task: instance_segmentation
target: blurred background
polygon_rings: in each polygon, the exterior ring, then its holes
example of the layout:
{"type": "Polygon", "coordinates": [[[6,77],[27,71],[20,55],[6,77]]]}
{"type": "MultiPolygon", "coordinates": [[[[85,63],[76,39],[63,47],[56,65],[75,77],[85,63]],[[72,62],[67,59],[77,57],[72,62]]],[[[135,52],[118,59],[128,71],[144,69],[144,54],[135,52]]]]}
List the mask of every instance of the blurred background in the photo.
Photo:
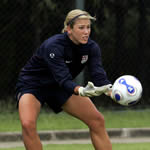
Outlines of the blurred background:
{"type": "MultiPolygon", "coordinates": [[[[73,9],[78,8],[88,11],[92,16],[96,16],[97,21],[92,24],[92,31],[91,38],[99,43],[102,53],[103,66],[107,73],[109,80],[113,83],[119,76],[127,74],[136,76],[141,82],[143,86],[143,96],[141,100],[136,106],[142,108],[150,106],[150,78],[149,80],[150,72],[150,0],[76,0],[28,0],[1,0],[0,5],[0,78],[0,101],[7,103],[8,100],[15,102],[15,86],[20,69],[24,66],[26,62],[31,56],[34,51],[39,47],[41,43],[49,37],[55,34],[60,33],[63,27],[64,20],[68,12],[73,9]]],[[[115,107],[117,104],[109,100],[105,95],[102,100],[97,101],[98,97],[94,99],[94,103],[98,106],[100,105],[106,107],[115,107]]],[[[76,81],[84,85],[85,85],[90,78],[86,68],[77,78],[76,81]]]]}

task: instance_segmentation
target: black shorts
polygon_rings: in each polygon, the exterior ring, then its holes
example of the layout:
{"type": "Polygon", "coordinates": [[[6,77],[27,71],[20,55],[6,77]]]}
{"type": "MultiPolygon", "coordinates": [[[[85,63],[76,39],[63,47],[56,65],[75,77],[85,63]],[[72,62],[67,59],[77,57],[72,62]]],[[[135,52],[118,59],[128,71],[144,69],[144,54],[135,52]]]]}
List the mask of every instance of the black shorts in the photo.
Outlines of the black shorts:
{"type": "Polygon", "coordinates": [[[28,93],[32,94],[38,99],[42,106],[45,104],[43,103],[47,103],[50,108],[56,113],[58,113],[62,111],[62,108],[61,108],[63,104],[67,101],[72,94],[73,93],[69,93],[62,88],[58,87],[60,86],[57,86],[53,87],[49,87],[39,88],[25,87],[21,88],[17,88],[16,92],[16,96],[17,102],[18,103],[20,98],[23,94],[27,94],[28,93]]]}

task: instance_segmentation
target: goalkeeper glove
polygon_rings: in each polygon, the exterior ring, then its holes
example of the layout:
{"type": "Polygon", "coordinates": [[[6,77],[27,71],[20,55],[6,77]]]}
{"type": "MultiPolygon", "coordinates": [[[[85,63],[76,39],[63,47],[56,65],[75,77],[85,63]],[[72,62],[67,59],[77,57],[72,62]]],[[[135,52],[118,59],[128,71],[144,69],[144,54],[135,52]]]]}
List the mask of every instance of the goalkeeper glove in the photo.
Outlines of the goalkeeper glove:
{"type": "Polygon", "coordinates": [[[108,91],[111,85],[112,84],[106,85],[99,87],[93,86],[95,85],[91,82],[88,82],[87,86],[85,87],[81,87],[78,89],[79,93],[80,96],[91,97],[95,96],[99,96],[104,93],[108,91]]]}
{"type": "Polygon", "coordinates": [[[99,95],[103,94],[103,93],[108,96],[111,96],[112,90],[112,84],[107,84],[109,85],[104,85],[99,87],[95,87],[95,93],[97,93],[99,95]]]}

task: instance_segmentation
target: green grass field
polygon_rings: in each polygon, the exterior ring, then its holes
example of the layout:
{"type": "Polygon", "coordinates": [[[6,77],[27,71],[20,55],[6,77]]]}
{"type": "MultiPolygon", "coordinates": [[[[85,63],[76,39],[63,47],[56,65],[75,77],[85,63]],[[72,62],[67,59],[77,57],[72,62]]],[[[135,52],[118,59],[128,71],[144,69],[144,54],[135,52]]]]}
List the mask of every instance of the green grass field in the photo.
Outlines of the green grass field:
{"type": "MultiPolygon", "coordinates": [[[[105,118],[106,124],[106,128],[139,128],[150,127],[150,118],[149,120],[150,109],[140,110],[134,110],[114,111],[110,111],[103,109],[101,111],[105,118]]],[[[55,114],[50,112],[42,111],[39,117],[38,122],[38,130],[56,130],[75,129],[85,129],[88,127],[87,126],[77,119],[65,113],[63,113],[55,114]],[[60,125],[61,123],[61,127],[60,125]]],[[[0,132],[11,131],[19,131],[21,130],[19,118],[18,113],[17,111],[13,112],[1,112],[0,115],[0,121],[1,123],[0,128],[0,132]]]]}
{"type": "MultiPolygon", "coordinates": [[[[67,144],[69,145],[63,144],[49,144],[51,145],[46,145],[44,146],[44,150],[93,150],[95,149],[91,146],[93,145],[87,144],[67,144]]],[[[113,144],[113,150],[149,150],[150,148],[150,143],[133,143],[129,144],[113,144]]],[[[9,148],[5,149],[6,150],[25,150],[25,148],[21,147],[17,147],[19,148],[9,148]]],[[[0,150],[3,150],[4,148],[1,149],[0,147],[0,150]]]]}

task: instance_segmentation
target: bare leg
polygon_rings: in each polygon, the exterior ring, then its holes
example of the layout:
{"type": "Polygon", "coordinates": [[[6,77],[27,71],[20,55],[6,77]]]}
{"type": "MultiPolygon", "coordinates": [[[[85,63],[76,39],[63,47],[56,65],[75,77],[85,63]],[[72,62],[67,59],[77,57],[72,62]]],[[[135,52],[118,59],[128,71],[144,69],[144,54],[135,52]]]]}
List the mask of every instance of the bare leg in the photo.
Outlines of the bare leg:
{"type": "Polygon", "coordinates": [[[26,148],[26,150],[42,150],[42,145],[40,141],[40,139],[37,133],[36,128],[36,123],[40,109],[41,105],[39,101],[31,94],[24,94],[21,98],[19,102],[19,115],[22,127],[22,132],[24,144],[26,148]]]}
{"type": "Polygon", "coordinates": [[[105,128],[104,118],[102,114],[97,110],[95,106],[91,101],[90,99],[86,97],[82,97],[74,95],[72,95],[66,103],[62,107],[64,111],[75,117],[76,117],[88,125],[90,132],[92,142],[94,146],[95,150],[112,150],[112,146],[109,138],[105,128]]]}

